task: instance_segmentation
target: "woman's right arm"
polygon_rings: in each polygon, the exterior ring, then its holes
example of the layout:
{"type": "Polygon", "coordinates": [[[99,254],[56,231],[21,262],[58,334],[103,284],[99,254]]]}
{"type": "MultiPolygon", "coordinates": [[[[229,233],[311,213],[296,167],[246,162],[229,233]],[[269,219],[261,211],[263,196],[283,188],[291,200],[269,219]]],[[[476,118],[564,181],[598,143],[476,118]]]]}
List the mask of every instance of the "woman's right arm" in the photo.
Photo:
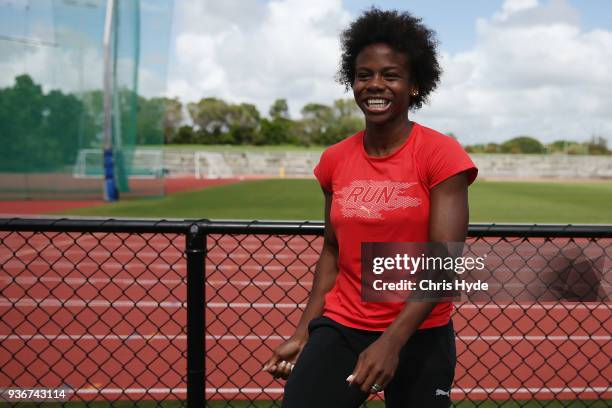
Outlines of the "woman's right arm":
{"type": "Polygon", "coordinates": [[[319,259],[316,266],[312,287],[307,304],[294,334],[286,341],[276,348],[273,355],[264,366],[263,370],[267,371],[275,377],[287,378],[291,370],[290,366],[282,362],[294,364],[308,339],[308,325],[311,320],[322,315],[325,294],[331,290],[334,285],[337,275],[338,244],[330,220],[330,215],[332,199],[332,193],[323,190],[325,198],[325,228],[323,245],[319,259]]]}

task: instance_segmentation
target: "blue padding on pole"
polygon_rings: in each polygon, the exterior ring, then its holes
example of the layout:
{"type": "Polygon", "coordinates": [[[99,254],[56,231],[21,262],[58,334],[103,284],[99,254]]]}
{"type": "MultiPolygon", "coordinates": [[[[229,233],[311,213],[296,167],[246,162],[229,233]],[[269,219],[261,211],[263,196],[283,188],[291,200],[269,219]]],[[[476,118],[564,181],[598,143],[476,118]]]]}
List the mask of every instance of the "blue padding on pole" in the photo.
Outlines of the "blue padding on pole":
{"type": "Polygon", "coordinates": [[[104,185],[105,201],[117,201],[119,197],[118,191],[115,179],[114,169],[113,154],[113,149],[104,149],[104,167],[105,183],[104,185]]]}

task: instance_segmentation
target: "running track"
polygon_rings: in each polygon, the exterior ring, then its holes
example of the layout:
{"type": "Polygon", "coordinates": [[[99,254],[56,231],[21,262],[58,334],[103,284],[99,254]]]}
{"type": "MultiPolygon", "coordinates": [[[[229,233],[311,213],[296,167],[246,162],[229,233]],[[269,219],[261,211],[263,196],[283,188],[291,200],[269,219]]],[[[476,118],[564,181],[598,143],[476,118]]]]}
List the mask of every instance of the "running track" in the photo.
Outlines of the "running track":
{"type": "MultiPolygon", "coordinates": [[[[0,214],[7,215],[33,215],[66,212],[73,209],[104,205],[109,205],[101,199],[95,200],[60,200],[56,199],[46,200],[20,200],[0,201],[0,214]]],[[[191,177],[182,177],[178,178],[163,178],[163,189],[166,194],[171,194],[214,186],[232,184],[239,182],[246,178],[204,179],[198,179],[191,177]]],[[[159,180],[134,180],[135,183],[150,183],[159,188],[153,188],[154,192],[153,195],[157,195],[162,188],[159,180]]],[[[246,179],[251,179],[256,177],[249,177],[246,179]]]]}
{"type": "MultiPolygon", "coordinates": [[[[186,346],[186,267],[183,255],[184,241],[180,235],[152,235],[56,233],[41,234],[0,232],[0,387],[57,386],[64,384],[77,391],[78,399],[181,399],[185,398],[186,346]]],[[[457,338],[458,365],[452,396],[456,399],[575,399],[612,399],[610,356],[612,352],[610,303],[522,303],[500,304],[459,303],[453,317],[457,338]]],[[[293,332],[310,287],[321,238],[309,237],[217,236],[208,237],[206,333],[207,397],[214,399],[279,399],[283,385],[259,370],[273,348],[293,332]]],[[[534,276],[525,261],[535,239],[526,248],[500,256],[496,269],[503,276],[511,273],[518,277],[534,276]]],[[[491,244],[481,240],[470,246],[475,253],[488,252],[491,244]]],[[[610,261],[610,240],[603,244],[600,239],[610,261]]],[[[604,282],[611,282],[608,262],[604,282]]]]}

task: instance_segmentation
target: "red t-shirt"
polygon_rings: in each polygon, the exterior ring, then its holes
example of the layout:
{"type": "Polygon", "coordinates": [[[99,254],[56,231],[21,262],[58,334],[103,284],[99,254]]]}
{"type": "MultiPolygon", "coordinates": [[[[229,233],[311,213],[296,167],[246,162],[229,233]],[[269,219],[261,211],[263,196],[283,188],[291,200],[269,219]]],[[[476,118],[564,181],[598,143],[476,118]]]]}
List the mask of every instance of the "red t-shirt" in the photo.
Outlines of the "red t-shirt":
{"type": "MultiPolygon", "coordinates": [[[[325,296],[324,315],[346,326],[365,330],[384,331],[404,307],[405,303],[362,302],[361,297],[361,242],[429,242],[429,192],[431,188],[450,177],[467,170],[470,184],[475,180],[478,170],[470,158],[457,141],[450,137],[414,122],[410,135],[399,149],[385,157],[370,157],[364,148],[362,131],[326,149],[313,172],[323,188],[333,194],[330,218],[339,246],[338,266],[339,270],[335,285],[325,296]]],[[[435,307],[420,328],[438,327],[448,323],[452,307],[452,302],[442,302],[435,307]]]]}

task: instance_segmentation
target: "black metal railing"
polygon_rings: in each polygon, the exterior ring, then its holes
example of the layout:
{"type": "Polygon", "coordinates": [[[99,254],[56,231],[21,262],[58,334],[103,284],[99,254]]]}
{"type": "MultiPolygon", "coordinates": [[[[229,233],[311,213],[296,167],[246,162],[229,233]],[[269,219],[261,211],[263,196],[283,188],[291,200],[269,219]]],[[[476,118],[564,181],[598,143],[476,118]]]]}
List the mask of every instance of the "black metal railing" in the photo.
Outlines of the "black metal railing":
{"type": "MultiPolygon", "coordinates": [[[[172,400],[188,406],[234,406],[240,400],[260,406],[257,401],[280,401],[283,384],[260,370],[276,345],[292,334],[307,298],[322,241],[323,224],[311,222],[168,221],[68,219],[0,219],[0,389],[64,389],[70,402],[139,402],[141,406],[161,406],[162,401],[172,400]]],[[[473,255],[487,254],[488,280],[499,293],[485,301],[470,299],[456,303],[454,314],[458,360],[452,399],[476,405],[533,399],[532,406],[549,406],[550,401],[578,400],[579,406],[604,406],[612,397],[610,372],[612,226],[580,225],[491,225],[471,224],[465,250],[473,255]]]]}

